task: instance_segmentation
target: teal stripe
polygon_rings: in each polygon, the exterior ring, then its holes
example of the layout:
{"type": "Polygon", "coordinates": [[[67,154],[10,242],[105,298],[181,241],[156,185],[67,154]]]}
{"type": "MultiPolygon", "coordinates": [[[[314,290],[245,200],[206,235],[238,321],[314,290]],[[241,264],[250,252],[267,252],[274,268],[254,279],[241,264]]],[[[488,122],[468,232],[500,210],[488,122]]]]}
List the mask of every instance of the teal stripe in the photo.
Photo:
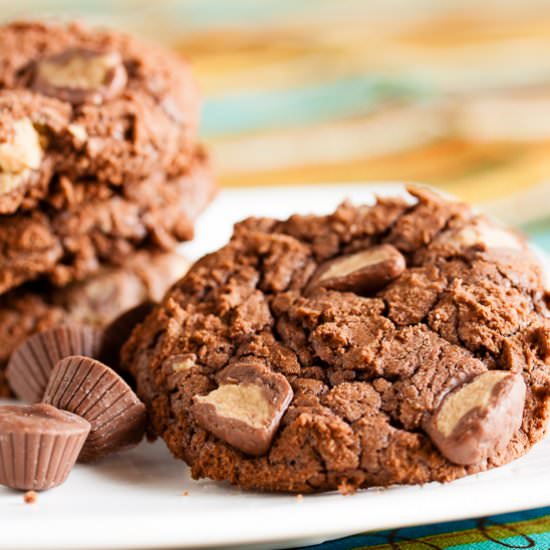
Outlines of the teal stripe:
{"type": "Polygon", "coordinates": [[[545,219],[535,222],[531,223],[520,228],[530,237],[530,239],[537,245],[550,253],[550,219],[545,219]]]}
{"type": "MultiPolygon", "coordinates": [[[[311,0],[232,0],[228,3],[217,0],[179,0],[150,2],[142,1],[82,0],[78,2],[66,0],[50,0],[46,3],[40,0],[0,1],[2,8],[1,20],[10,17],[39,17],[45,14],[51,14],[57,16],[95,16],[108,21],[110,17],[124,14],[128,19],[146,16],[149,12],[157,20],[165,19],[170,27],[193,32],[218,28],[257,26],[271,26],[285,24],[300,19],[304,21],[311,17],[312,4],[311,0]]],[[[315,14],[322,14],[327,24],[331,21],[331,16],[353,15],[365,13],[364,4],[361,0],[315,0],[315,14]]]]}
{"type": "MultiPolygon", "coordinates": [[[[544,533],[521,536],[516,536],[499,540],[498,543],[493,541],[486,541],[475,543],[458,545],[447,547],[447,550],[493,550],[507,548],[523,549],[531,548],[538,550],[548,550],[550,547],[550,533],[544,533]]],[[[424,544],[423,547],[427,548],[424,544]]]]}
{"type": "MultiPolygon", "coordinates": [[[[131,13],[128,8],[128,4],[124,2],[114,2],[111,0],[98,0],[83,2],[69,2],[66,0],[50,0],[46,3],[37,0],[25,2],[0,2],[2,9],[0,19],[5,20],[16,17],[25,17],[35,19],[51,16],[51,17],[65,19],[77,17],[97,16],[103,19],[108,19],[112,17],[118,18],[122,16],[128,17],[131,13]]],[[[134,8],[134,16],[138,14],[141,9],[147,5],[140,1],[134,8]]]]}
{"type": "MultiPolygon", "coordinates": [[[[175,0],[168,5],[169,10],[175,12],[171,15],[179,16],[185,27],[193,29],[200,27],[214,27],[218,26],[226,28],[232,25],[242,27],[243,23],[250,24],[266,24],[273,25],[278,22],[285,22],[292,21],[301,16],[311,16],[312,4],[311,0],[232,0],[226,3],[215,0],[187,0],[181,3],[175,0]]],[[[340,0],[336,3],[332,0],[316,0],[314,9],[319,13],[324,12],[328,15],[332,13],[342,14],[358,8],[362,5],[360,0],[340,0]]],[[[164,7],[161,3],[158,8],[163,9],[164,7]]]]}
{"type": "Polygon", "coordinates": [[[532,239],[533,242],[543,249],[549,252],[550,252],[550,234],[541,234],[537,235],[534,235],[532,239]]]}
{"type": "MultiPolygon", "coordinates": [[[[428,525],[418,526],[393,530],[388,530],[357,535],[309,547],[308,550],[352,550],[360,548],[366,548],[385,544],[389,544],[392,536],[395,544],[398,545],[400,541],[404,542],[447,533],[457,533],[478,528],[479,520],[472,519],[428,525]]],[[[503,525],[536,520],[550,515],[550,507],[492,516],[485,521],[485,525],[503,525]]],[[[491,542],[492,546],[485,547],[482,549],[504,548],[491,542]]],[[[418,542],[418,549],[429,548],[424,544],[418,542]]],[[[468,548],[472,545],[459,545],[455,548],[468,548]]],[[[550,546],[540,547],[540,549],[548,550],[550,546]]],[[[550,535],[546,533],[537,537],[550,535]]],[[[534,539],[536,535],[528,535],[534,539]]],[[[522,544],[526,546],[525,539],[522,544]]],[[[518,537],[510,537],[514,540],[518,537]]],[[[535,550],[539,550],[538,545],[535,550]]]]}
{"type": "Polygon", "coordinates": [[[384,101],[407,100],[415,100],[429,98],[431,94],[426,85],[409,77],[397,79],[382,76],[356,75],[319,85],[281,91],[261,91],[230,94],[219,97],[211,97],[205,100],[201,132],[206,137],[210,137],[277,128],[294,127],[357,115],[363,115],[372,111],[384,101]]]}
{"type": "Polygon", "coordinates": [[[243,21],[260,24],[274,21],[274,17],[288,16],[294,13],[304,12],[308,4],[311,10],[311,2],[307,0],[289,0],[285,1],[267,0],[233,0],[225,5],[217,0],[189,0],[184,3],[174,4],[170,7],[175,8],[177,13],[189,28],[222,26],[226,28],[231,25],[242,25],[243,21]]]}

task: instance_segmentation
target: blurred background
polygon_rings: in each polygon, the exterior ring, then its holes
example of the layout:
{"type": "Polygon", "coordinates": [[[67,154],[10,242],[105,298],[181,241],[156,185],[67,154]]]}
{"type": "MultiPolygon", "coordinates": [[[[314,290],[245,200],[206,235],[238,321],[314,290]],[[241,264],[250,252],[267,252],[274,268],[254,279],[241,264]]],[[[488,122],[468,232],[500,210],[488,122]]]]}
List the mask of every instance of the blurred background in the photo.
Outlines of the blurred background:
{"type": "Polygon", "coordinates": [[[50,16],[82,19],[98,25],[125,29],[148,39],[164,42],[192,61],[204,98],[202,133],[211,150],[220,184],[230,186],[381,180],[426,182],[482,205],[505,220],[526,230],[542,245],[550,249],[550,13],[550,2],[543,0],[491,1],[447,0],[147,0],[0,0],[2,19],[50,16]]]}

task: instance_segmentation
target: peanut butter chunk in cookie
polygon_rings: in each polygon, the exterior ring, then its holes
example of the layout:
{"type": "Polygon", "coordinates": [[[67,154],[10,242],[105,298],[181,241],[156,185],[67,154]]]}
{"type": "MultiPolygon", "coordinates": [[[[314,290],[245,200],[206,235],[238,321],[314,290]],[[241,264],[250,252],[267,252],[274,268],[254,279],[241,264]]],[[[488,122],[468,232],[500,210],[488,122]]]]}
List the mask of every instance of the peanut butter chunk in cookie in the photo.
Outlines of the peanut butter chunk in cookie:
{"type": "Polygon", "coordinates": [[[314,279],[311,288],[322,287],[327,289],[365,293],[379,290],[403,273],[406,268],[406,261],[402,254],[393,246],[385,244],[373,247],[357,253],[340,257],[325,264],[314,279]]]}
{"type": "Polygon", "coordinates": [[[87,103],[101,104],[104,100],[116,97],[124,88],[127,82],[127,75],[120,56],[117,52],[100,52],[79,48],[73,48],[37,62],[34,73],[33,88],[39,92],[74,104],[87,103]]]}
{"type": "Polygon", "coordinates": [[[283,375],[273,372],[260,364],[244,362],[232,365],[223,371],[218,388],[203,396],[198,395],[194,397],[193,411],[197,422],[205,429],[244,453],[260,456],[268,451],[281,419],[293,396],[291,386],[283,375]]]}
{"type": "Polygon", "coordinates": [[[425,428],[435,444],[446,458],[456,464],[469,465],[479,463],[492,453],[502,451],[509,443],[513,435],[521,426],[526,393],[525,383],[521,375],[503,371],[488,371],[476,377],[471,381],[446,397],[438,410],[426,423],[425,428]]]}

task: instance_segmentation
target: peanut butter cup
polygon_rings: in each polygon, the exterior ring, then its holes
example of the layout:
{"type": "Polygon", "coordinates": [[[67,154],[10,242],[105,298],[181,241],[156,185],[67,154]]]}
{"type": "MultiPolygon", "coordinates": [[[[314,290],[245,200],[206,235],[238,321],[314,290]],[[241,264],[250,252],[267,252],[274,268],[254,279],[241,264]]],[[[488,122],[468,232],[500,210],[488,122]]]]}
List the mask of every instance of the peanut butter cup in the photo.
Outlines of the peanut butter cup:
{"type": "Polygon", "coordinates": [[[12,389],[20,399],[30,403],[36,403],[42,399],[53,369],[58,362],[65,357],[76,355],[82,355],[96,358],[100,352],[102,343],[102,331],[93,327],[82,325],[62,325],[33,335],[27,339],[12,355],[6,371],[6,377],[12,389]]]}
{"type": "Polygon", "coordinates": [[[129,448],[139,443],[144,435],[146,418],[145,407],[124,380],[110,368],[98,361],[85,356],[72,356],[61,360],[55,367],[44,396],[44,402],[79,415],[91,424],[90,434],[79,457],[79,461],[86,462],[94,461],[112,453],[129,448]]]}
{"type": "Polygon", "coordinates": [[[62,484],[67,478],[79,455],[90,430],[90,423],[78,416],[46,404],[38,404],[30,406],[0,406],[0,484],[15,489],[27,491],[43,491],[62,484]]]}

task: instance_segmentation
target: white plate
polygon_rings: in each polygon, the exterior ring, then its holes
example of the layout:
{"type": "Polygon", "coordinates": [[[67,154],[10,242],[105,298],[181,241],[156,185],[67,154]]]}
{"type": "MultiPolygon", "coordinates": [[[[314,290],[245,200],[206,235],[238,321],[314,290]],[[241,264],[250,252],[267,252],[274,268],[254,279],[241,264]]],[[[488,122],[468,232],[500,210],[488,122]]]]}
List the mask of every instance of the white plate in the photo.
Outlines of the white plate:
{"type": "MultiPolygon", "coordinates": [[[[132,452],[109,458],[97,466],[77,466],[64,486],[40,495],[35,505],[24,505],[21,494],[0,488],[0,549],[111,549],[217,547],[228,546],[283,547],[318,542],[363,531],[451,520],[550,505],[550,439],[536,446],[526,457],[505,467],[457,481],[449,485],[431,484],[421,487],[397,487],[384,490],[368,490],[346,497],[331,493],[304,497],[302,501],[293,496],[244,493],[227,486],[206,481],[192,481],[183,463],[173,460],[161,442],[152,445],[145,443],[132,452]]],[[[400,186],[319,186],[315,187],[250,189],[223,192],[198,225],[196,241],[182,248],[195,257],[214,249],[227,240],[232,222],[248,215],[285,216],[293,212],[329,212],[344,196],[361,203],[372,200],[373,192],[392,195],[400,186]]]]}

